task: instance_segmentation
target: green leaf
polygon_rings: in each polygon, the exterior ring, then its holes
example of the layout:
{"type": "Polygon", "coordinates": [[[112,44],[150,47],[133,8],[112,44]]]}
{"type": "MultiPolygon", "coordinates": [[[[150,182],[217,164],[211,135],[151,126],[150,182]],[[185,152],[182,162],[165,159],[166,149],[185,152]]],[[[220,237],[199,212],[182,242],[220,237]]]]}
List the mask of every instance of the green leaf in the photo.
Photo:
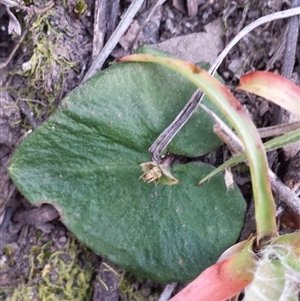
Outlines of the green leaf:
{"type": "MultiPolygon", "coordinates": [[[[300,132],[299,130],[295,130],[280,136],[272,139],[264,143],[265,151],[268,152],[277,149],[295,142],[300,141],[300,132]]],[[[211,178],[212,177],[221,172],[227,168],[232,167],[246,160],[247,158],[246,154],[245,153],[241,153],[241,154],[235,156],[225,162],[217,168],[213,170],[213,171],[198,182],[198,185],[200,185],[211,178]]]]}
{"type": "MultiPolygon", "coordinates": [[[[254,280],[246,287],[244,301],[263,301],[267,300],[269,301],[273,301],[288,300],[285,298],[289,296],[283,296],[285,287],[287,281],[284,269],[280,262],[276,260],[271,260],[268,258],[261,259],[255,272],[254,280]]],[[[292,293],[291,289],[288,294],[292,293]]]]}
{"type": "MultiPolygon", "coordinates": [[[[137,275],[163,282],[175,281],[182,282],[190,280],[215,261],[221,253],[235,242],[239,235],[244,221],[245,203],[237,187],[227,192],[223,177],[219,176],[200,187],[196,186],[197,180],[212,170],[212,167],[199,163],[191,163],[184,165],[174,164],[172,172],[179,181],[178,185],[166,186],[144,183],[139,177],[143,174],[140,164],[150,160],[148,149],[156,137],[173,120],[192,94],[195,88],[180,76],[160,66],[139,64],[116,64],[93,77],[65,98],[57,112],[25,139],[15,153],[9,165],[9,173],[22,194],[33,204],[52,203],[61,212],[61,219],[70,230],[85,244],[98,253],[137,275]]],[[[213,133],[211,129],[211,121],[207,118],[207,124],[200,133],[211,137],[204,142],[199,143],[200,136],[196,136],[190,124],[191,136],[183,138],[173,147],[181,154],[197,154],[210,151],[220,143],[217,139],[211,144],[213,133]]],[[[203,113],[198,112],[198,117],[202,118],[203,113]]]]}

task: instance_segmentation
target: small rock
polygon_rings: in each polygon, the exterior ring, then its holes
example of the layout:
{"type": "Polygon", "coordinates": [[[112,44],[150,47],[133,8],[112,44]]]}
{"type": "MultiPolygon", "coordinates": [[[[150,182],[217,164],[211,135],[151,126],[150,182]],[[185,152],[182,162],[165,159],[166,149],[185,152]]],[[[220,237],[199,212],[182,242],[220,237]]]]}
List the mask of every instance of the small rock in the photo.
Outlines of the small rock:
{"type": "Polygon", "coordinates": [[[50,223],[44,223],[42,224],[37,224],[35,227],[45,233],[51,233],[51,232],[54,227],[54,225],[50,223]]]}
{"type": "Polygon", "coordinates": [[[67,237],[65,236],[61,236],[59,239],[59,243],[63,244],[67,242],[67,237]]]}
{"type": "Polygon", "coordinates": [[[181,59],[194,63],[199,62],[208,62],[212,64],[216,59],[218,55],[223,49],[223,43],[222,39],[223,31],[221,20],[217,20],[208,24],[205,28],[207,32],[195,33],[189,35],[172,38],[164,42],[155,45],[155,48],[175,55],[181,59]]]}

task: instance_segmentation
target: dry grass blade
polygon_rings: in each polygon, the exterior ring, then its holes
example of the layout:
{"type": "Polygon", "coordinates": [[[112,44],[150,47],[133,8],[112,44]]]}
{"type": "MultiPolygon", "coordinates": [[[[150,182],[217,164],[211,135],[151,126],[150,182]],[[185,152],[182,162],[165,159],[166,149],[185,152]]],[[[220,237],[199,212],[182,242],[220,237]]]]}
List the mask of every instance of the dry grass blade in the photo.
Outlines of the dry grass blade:
{"type": "Polygon", "coordinates": [[[83,80],[83,82],[101,70],[102,66],[107,58],[115,47],[126,30],[127,30],[136,14],[140,8],[144,1],[145,0],[134,0],[129,7],[124,16],[120,22],[118,26],[103,49],[96,58],[95,60],[86,74],[83,80]]]}
{"type": "Polygon", "coordinates": [[[159,298],[158,301],[168,301],[177,284],[178,283],[169,283],[171,284],[167,284],[159,298]]]}
{"type": "MultiPolygon", "coordinates": [[[[286,43],[284,53],[282,69],[282,75],[287,78],[290,78],[292,73],[295,61],[296,48],[299,31],[299,18],[296,16],[294,16],[289,19],[288,32],[287,30],[286,43]]],[[[294,0],[292,3],[292,7],[300,7],[300,0],[294,0]]]]}

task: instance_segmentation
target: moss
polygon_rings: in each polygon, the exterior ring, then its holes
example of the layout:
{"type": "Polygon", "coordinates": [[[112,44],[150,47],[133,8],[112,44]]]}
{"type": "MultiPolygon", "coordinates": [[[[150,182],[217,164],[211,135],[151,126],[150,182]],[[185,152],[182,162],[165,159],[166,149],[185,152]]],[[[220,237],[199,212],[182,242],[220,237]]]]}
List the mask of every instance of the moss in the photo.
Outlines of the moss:
{"type": "Polygon", "coordinates": [[[35,246],[32,246],[30,250],[30,254],[35,255],[40,253],[40,247],[37,245],[33,245],[35,246]]]}
{"type": "Polygon", "coordinates": [[[9,257],[13,255],[13,253],[14,253],[12,248],[9,246],[5,246],[3,249],[3,253],[7,256],[9,257]]]}
{"type": "Polygon", "coordinates": [[[43,117],[47,117],[54,112],[57,103],[61,95],[61,91],[63,87],[63,78],[65,73],[69,70],[77,66],[77,62],[74,62],[69,59],[70,55],[69,50],[64,47],[64,34],[59,32],[52,20],[57,18],[57,11],[53,8],[41,14],[33,14],[26,19],[26,24],[28,31],[24,42],[29,50],[25,56],[25,60],[19,68],[11,72],[11,75],[18,77],[18,81],[22,82],[15,94],[16,99],[25,99],[30,110],[34,115],[36,119],[43,119],[43,117]]]}
{"type": "Polygon", "coordinates": [[[23,288],[19,288],[13,291],[12,297],[5,300],[7,301],[26,301],[33,300],[32,297],[32,293],[33,287],[25,287],[23,288]]]}
{"type": "Polygon", "coordinates": [[[120,294],[121,300],[126,300],[126,299],[130,301],[144,301],[138,292],[134,291],[134,289],[132,286],[132,282],[131,284],[132,279],[124,274],[120,282],[120,294]]]}
{"type": "Polygon", "coordinates": [[[85,1],[83,0],[76,0],[75,9],[74,7],[74,12],[79,16],[83,15],[87,10],[87,5],[85,1]]]}
{"type": "Polygon", "coordinates": [[[6,301],[28,301],[32,300],[55,301],[78,301],[91,300],[92,294],[90,283],[93,273],[93,267],[92,263],[91,252],[77,243],[74,237],[71,237],[60,251],[52,253],[53,246],[53,242],[49,242],[40,247],[36,247],[32,248],[30,254],[27,256],[29,260],[29,274],[27,279],[23,279],[23,283],[6,297],[6,301]]]}
{"type": "Polygon", "coordinates": [[[145,282],[127,273],[124,273],[121,278],[120,283],[120,301],[153,301],[158,300],[158,296],[159,296],[161,292],[153,293],[152,291],[152,287],[151,289],[144,286],[145,282]]]}

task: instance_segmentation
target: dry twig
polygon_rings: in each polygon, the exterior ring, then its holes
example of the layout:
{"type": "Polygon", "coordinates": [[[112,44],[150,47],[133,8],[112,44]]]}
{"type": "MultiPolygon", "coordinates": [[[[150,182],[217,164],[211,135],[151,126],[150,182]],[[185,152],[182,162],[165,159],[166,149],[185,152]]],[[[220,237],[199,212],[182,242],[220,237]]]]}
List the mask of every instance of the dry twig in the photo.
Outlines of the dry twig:
{"type": "Polygon", "coordinates": [[[96,2],[95,0],[94,15],[94,23],[93,40],[92,61],[95,61],[95,59],[103,48],[104,44],[107,26],[106,25],[106,5],[107,1],[105,0],[97,0],[96,2]]]}
{"type": "MultiPolygon", "coordinates": [[[[282,75],[287,78],[290,78],[292,73],[295,61],[296,50],[299,31],[299,16],[294,16],[289,19],[288,26],[288,31],[287,31],[285,47],[283,60],[282,71],[282,75]]],[[[292,3],[292,7],[295,8],[299,8],[300,6],[300,0],[294,0],[292,3]]]]}
{"type": "Polygon", "coordinates": [[[2,63],[0,63],[0,69],[4,68],[9,64],[17,50],[18,50],[24,39],[27,33],[27,30],[25,30],[19,40],[14,48],[11,52],[8,58],[2,63]]]}

